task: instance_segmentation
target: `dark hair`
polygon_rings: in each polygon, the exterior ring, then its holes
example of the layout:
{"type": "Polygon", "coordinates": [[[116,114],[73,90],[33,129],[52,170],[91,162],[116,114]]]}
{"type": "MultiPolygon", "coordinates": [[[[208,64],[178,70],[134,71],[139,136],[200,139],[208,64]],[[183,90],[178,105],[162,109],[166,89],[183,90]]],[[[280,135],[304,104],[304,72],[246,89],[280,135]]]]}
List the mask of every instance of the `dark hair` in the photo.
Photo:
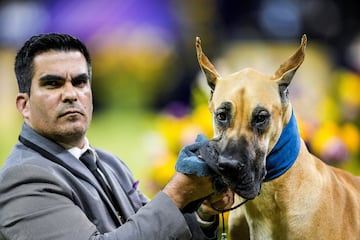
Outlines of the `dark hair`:
{"type": "Polygon", "coordinates": [[[51,50],[62,51],[68,51],[75,50],[81,52],[85,58],[87,63],[88,71],[89,78],[91,79],[91,72],[92,72],[90,55],[85,45],[78,39],[67,34],[50,33],[48,34],[42,34],[34,36],[27,40],[22,47],[18,52],[15,59],[15,72],[17,80],[19,92],[24,93],[30,94],[31,83],[34,72],[33,65],[33,61],[36,56],[42,53],[47,52],[51,50]]]}

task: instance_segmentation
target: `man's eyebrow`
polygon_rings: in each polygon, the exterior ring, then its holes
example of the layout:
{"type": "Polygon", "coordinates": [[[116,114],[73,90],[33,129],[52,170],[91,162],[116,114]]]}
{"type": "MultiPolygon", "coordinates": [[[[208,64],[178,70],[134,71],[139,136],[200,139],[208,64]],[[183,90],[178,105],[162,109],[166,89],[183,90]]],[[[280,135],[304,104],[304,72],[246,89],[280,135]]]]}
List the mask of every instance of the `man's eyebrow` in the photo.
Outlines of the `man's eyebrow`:
{"type": "MultiPolygon", "coordinates": [[[[45,81],[54,80],[65,80],[65,78],[59,75],[48,74],[43,76],[38,79],[43,82],[45,81]]],[[[89,78],[88,74],[84,73],[77,75],[71,79],[74,80],[82,80],[86,79],[89,80],[89,78]]]]}
{"type": "Polygon", "coordinates": [[[45,75],[39,78],[40,81],[44,81],[55,80],[64,80],[64,77],[58,75],[48,74],[46,75],[45,75]]]}
{"type": "Polygon", "coordinates": [[[83,73],[81,74],[80,74],[72,78],[72,80],[86,80],[84,79],[89,80],[89,78],[88,74],[84,73],[83,73]]]}

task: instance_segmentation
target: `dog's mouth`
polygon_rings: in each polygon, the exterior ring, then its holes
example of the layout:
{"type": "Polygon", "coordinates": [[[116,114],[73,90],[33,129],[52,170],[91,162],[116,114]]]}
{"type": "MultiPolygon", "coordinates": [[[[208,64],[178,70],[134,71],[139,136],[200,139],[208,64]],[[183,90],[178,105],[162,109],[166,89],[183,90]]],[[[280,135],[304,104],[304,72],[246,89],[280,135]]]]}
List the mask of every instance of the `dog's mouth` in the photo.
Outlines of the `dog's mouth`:
{"type": "Polygon", "coordinates": [[[218,168],[220,173],[224,180],[225,184],[229,186],[232,190],[240,196],[248,200],[253,199],[260,194],[261,186],[263,178],[257,178],[255,172],[247,165],[236,159],[230,159],[220,155],[218,161],[218,168]]]}
{"type": "Polygon", "coordinates": [[[205,149],[200,150],[201,155],[203,155],[205,160],[208,164],[217,174],[221,176],[221,180],[231,189],[237,194],[243,198],[250,200],[253,199],[260,194],[261,186],[266,174],[266,170],[264,162],[264,154],[258,153],[261,151],[250,152],[248,145],[244,139],[240,139],[240,141],[231,141],[227,143],[226,148],[220,149],[219,145],[219,140],[211,140],[205,149]]]}

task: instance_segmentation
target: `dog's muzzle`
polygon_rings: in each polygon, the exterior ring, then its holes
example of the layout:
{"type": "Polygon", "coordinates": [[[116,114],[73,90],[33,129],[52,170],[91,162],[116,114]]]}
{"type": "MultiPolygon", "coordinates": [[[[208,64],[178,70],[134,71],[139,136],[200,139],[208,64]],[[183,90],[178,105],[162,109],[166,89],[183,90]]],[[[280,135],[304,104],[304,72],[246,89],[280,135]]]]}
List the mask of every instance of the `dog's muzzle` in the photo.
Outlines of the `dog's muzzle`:
{"type": "Polygon", "coordinates": [[[226,185],[240,196],[246,199],[254,199],[260,192],[262,182],[266,174],[265,166],[263,166],[263,155],[255,154],[250,154],[248,145],[244,139],[242,139],[238,142],[233,141],[228,143],[225,149],[221,151],[219,145],[219,140],[210,140],[208,144],[199,149],[200,154],[214,172],[222,177],[213,183],[216,183],[226,185]]]}

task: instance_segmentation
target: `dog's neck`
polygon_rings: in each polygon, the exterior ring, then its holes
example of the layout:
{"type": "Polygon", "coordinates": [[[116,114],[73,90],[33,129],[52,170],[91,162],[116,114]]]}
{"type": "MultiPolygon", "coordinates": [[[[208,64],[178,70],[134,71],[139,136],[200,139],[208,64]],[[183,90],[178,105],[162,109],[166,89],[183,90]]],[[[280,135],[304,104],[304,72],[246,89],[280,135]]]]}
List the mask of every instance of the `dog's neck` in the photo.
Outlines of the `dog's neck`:
{"type": "Polygon", "coordinates": [[[267,173],[265,177],[264,181],[269,181],[274,179],[280,176],[286,172],[293,164],[296,160],[298,156],[300,149],[300,137],[295,116],[293,111],[291,117],[288,123],[283,130],[277,142],[267,157],[266,162],[266,167],[267,173]]]}

